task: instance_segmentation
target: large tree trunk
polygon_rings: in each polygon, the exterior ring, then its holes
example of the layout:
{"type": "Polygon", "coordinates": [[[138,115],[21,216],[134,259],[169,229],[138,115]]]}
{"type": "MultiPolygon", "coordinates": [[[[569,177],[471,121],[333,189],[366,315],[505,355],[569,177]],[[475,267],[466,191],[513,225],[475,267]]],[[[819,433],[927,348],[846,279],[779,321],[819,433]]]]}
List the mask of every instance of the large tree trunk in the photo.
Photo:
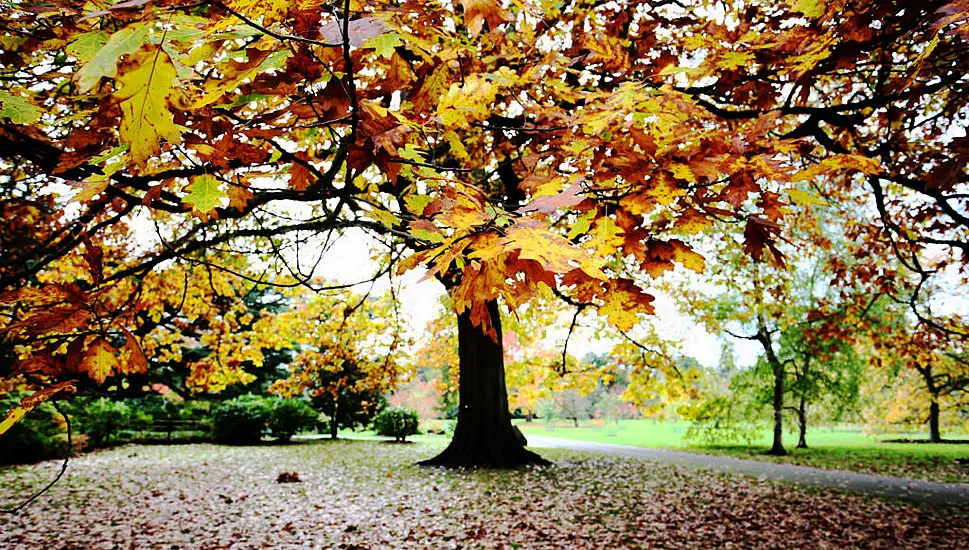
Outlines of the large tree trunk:
{"type": "Polygon", "coordinates": [[[548,464],[542,457],[526,449],[515,433],[509,413],[504,370],[500,320],[497,302],[491,300],[487,305],[498,339],[494,341],[478,327],[471,323],[470,310],[458,315],[459,374],[459,412],[454,435],[448,447],[439,455],[420,464],[427,466],[510,468],[528,464],[548,464]]]}

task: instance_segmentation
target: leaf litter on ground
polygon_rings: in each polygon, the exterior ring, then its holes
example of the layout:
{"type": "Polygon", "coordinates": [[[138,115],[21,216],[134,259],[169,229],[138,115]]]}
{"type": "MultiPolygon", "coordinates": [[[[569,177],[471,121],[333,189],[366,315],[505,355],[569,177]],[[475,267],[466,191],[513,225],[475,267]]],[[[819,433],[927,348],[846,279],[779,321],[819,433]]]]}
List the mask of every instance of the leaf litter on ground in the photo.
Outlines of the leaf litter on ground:
{"type": "MultiPolygon", "coordinates": [[[[643,461],[545,449],[541,453],[554,462],[551,467],[500,471],[421,468],[414,464],[440,450],[440,441],[393,447],[370,441],[316,441],[280,446],[231,447],[207,444],[175,446],[128,446],[92,453],[72,460],[67,477],[21,514],[0,516],[0,547],[29,549],[186,548],[691,548],[732,546],[746,548],[969,548],[969,509],[936,509],[643,461]],[[276,483],[282,473],[298,472],[300,483],[276,483]]],[[[9,508],[56,472],[54,461],[0,469],[0,505],[9,508]]]]}

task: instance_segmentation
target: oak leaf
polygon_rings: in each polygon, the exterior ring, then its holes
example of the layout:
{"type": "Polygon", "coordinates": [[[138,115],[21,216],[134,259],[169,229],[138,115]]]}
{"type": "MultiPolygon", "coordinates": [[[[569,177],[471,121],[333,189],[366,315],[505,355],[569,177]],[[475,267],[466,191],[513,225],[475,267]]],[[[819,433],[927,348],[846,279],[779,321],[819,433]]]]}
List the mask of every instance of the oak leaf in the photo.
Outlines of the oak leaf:
{"type": "Polygon", "coordinates": [[[177,79],[177,70],[166,52],[160,48],[145,48],[132,55],[125,65],[127,70],[118,78],[122,88],[114,95],[120,102],[122,120],[119,130],[121,140],[129,145],[132,160],[138,167],[144,167],[148,159],[160,152],[162,139],[174,144],[181,143],[181,131],[175,124],[170,105],[180,93],[172,86],[177,79]]]}

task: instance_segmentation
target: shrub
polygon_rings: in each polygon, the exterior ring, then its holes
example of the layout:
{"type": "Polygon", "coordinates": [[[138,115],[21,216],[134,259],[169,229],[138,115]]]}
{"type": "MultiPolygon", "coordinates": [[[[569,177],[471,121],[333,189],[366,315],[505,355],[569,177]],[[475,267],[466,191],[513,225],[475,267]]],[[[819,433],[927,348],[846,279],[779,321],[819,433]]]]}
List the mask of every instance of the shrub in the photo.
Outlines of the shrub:
{"type": "Polygon", "coordinates": [[[261,397],[246,395],[226,401],[216,407],[212,414],[212,425],[213,436],[215,440],[222,443],[242,445],[259,443],[270,422],[272,414],[272,406],[271,401],[261,397]]]}
{"type": "Polygon", "coordinates": [[[305,400],[281,398],[274,401],[269,426],[271,435],[283,441],[288,441],[296,433],[315,427],[318,418],[318,414],[305,400]]]}
{"type": "Polygon", "coordinates": [[[72,419],[75,424],[74,429],[76,433],[87,435],[89,444],[92,448],[102,447],[118,440],[122,430],[127,429],[131,416],[131,411],[128,406],[121,402],[113,401],[107,398],[91,399],[80,398],[71,403],[72,419]]]}
{"type": "Polygon", "coordinates": [[[418,427],[419,419],[416,410],[399,407],[388,407],[376,416],[373,422],[374,428],[378,435],[393,437],[399,442],[405,441],[408,435],[415,435],[419,433],[418,427]]]}
{"type": "MultiPolygon", "coordinates": [[[[67,451],[66,435],[61,433],[65,428],[62,418],[50,404],[44,403],[33,410],[24,418],[0,436],[0,464],[28,463],[47,459],[63,457],[67,451]]],[[[20,404],[21,394],[11,394],[0,399],[0,411],[5,412],[11,408],[20,404]]]]}

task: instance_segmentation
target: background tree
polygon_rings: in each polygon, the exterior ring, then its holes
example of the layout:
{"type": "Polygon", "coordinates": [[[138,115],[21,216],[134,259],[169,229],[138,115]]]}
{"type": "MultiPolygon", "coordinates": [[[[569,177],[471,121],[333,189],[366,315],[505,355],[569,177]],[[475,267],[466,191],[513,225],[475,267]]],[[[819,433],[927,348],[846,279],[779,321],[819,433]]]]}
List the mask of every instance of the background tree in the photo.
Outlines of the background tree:
{"type": "Polygon", "coordinates": [[[344,291],[329,295],[315,294],[294,305],[293,310],[268,318],[278,338],[293,345],[298,351],[289,367],[290,377],[273,382],[268,391],[285,396],[310,395],[314,406],[329,416],[329,433],[335,440],[339,427],[353,428],[367,424],[384,404],[384,395],[396,388],[402,374],[400,350],[401,334],[394,321],[393,305],[389,294],[377,299],[344,291]]]}

